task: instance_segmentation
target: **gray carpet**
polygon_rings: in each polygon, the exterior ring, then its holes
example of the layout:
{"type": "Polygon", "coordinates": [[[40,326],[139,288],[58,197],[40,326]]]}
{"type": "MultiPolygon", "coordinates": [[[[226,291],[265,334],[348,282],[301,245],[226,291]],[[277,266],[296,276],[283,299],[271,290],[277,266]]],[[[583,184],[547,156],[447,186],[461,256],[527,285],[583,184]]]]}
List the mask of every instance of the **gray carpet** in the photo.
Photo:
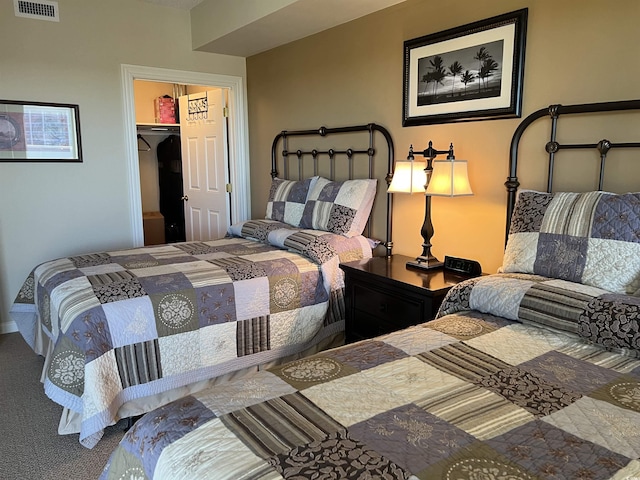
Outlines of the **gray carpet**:
{"type": "Polygon", "coordinates": [[[88,449],[79,444],[77,434],[61,436],[57,434],[57,426],[62,408],[47,397],[39,380],[43,362],[26,344],[19,333],[0,335],[0,410],[2,414],[0,424],[0,480],[31,480],[44,479],[49,480],[94,479],[98,478],[109,456],[123,435],[124,421],[108,429],[96,447],[88,449]]]}

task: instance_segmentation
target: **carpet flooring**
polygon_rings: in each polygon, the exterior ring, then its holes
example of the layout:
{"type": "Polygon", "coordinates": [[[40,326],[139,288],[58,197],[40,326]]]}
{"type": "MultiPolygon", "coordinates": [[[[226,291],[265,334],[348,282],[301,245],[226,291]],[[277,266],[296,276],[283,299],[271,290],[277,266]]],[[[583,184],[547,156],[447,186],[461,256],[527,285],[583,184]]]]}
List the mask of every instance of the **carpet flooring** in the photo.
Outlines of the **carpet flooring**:
{"type": "Polygon", "coordinates": [[[91,450],[80,445],[77,434],[61,436],[56,432],[62,408],[45,396],[43,384],[39,381],[44,359],[36,355],[18,333],[0,335],[0,410],[1,414],[0,429],[0,479],[5,480],[86,480],[98,478],[111,453],[124,434],[124,420],[108,428],[102,440],[91,450]]]}

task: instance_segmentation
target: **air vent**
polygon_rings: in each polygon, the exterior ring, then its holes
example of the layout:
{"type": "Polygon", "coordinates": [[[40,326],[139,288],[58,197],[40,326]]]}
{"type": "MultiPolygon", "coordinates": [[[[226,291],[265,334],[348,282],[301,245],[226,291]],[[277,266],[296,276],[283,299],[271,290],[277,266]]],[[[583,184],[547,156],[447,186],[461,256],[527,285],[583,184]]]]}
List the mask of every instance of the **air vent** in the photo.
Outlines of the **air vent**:
{"type": "Polygon", "coordinates": [[[58,3],[59,2],[53,1],[40,0],[36,2],[23,0],[14,0],[15,15],[19,17],[24,17],[28,18],[59,22],[58,3]]]}

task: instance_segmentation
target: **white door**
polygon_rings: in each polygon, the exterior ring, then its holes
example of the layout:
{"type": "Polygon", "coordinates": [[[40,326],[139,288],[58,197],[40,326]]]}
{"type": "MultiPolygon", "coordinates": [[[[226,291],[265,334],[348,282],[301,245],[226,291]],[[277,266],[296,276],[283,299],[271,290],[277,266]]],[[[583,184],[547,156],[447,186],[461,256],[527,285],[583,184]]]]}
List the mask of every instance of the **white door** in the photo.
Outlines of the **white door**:
{"type": "Polygon", "coordinates": [[[228,157],[226,124],[223,112],[225,105],[225,96],[222,88],[205,92],[179,97],[179,108],[183,171],[183,195],[185,214],[186,241],[205,241],[223,237],[226,233],[229,221],[229,196],[226,190],[228,157]]]}

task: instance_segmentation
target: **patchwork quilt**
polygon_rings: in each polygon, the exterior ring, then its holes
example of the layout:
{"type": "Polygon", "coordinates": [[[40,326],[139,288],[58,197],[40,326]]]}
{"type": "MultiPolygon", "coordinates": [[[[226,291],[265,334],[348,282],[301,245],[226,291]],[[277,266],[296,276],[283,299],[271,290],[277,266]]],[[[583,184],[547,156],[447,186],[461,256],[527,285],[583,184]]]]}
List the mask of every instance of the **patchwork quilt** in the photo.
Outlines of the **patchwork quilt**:
{"type": "Polygon", "coordinates": [[[298,353],[344,329],[343,277],[338,263],[371,257],[371,247],[363,236],[348,238],[322,231],[295,229],[278,221],[258,220],[234,225],[231,229],[232,236],[214,241],[181,243],[75,256],[47,262],[35,268],[25,282],[12,307],[11,314],[25,340],[36,350],[48,343],[48,351],[37,351],[47,357],[43,374],[45,392],[52,400],[81,415],[80,442],[87,447],[93,447],[102,436],[104,427],[115,422],[118,409],[127,401],[145,397],[298,353]],[[38,342],[42,334],[50,341],[38,342]]]}
{"type": "Polygon", "coordinates": [[[626,314],[619,315],[622,299],[592,287],[528,275],[501,275],[476,278],[454,288],[444,302],[439,319],[377,338],[348,345],[259,372],[245,380],[228,382],[214,390],[203,390],[145,415],[133,426],[111,456],[100,479],[337,479],[575,479],[631,479],[640,477],[640,360],[593,345],[592,338],[605,339],[605,324],[616,339],[631,322],[638,322],[637,304],[630,303],[626,314]],[[587,325],[597,325],[590,334],[587,325]]]}

